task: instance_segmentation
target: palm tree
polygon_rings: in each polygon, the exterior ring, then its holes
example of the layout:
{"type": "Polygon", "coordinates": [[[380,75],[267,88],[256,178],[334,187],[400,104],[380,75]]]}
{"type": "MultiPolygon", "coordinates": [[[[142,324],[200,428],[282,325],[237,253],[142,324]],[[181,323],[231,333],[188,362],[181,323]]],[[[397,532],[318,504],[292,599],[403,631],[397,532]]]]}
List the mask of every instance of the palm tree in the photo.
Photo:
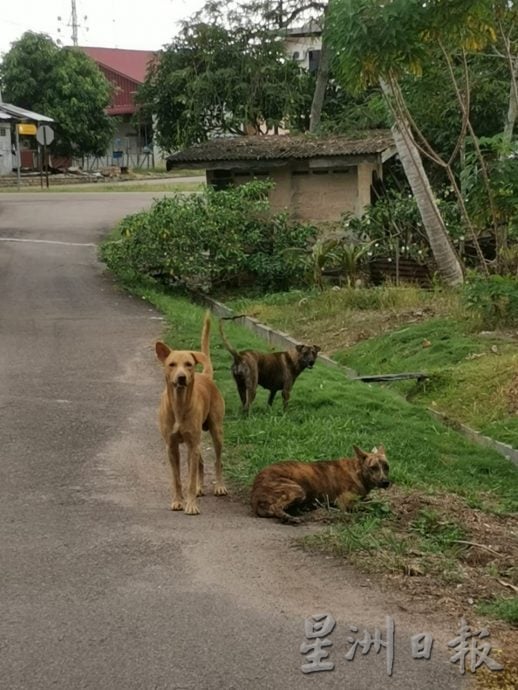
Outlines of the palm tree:
{"type": "Polygon", "coordinates": [[[406,72],[420,73],[427,58],[426,46],[422,36],[427,28],[423,22],[428,6],[421,0],[331,0],[326,23],[328,45],[332,49],[339,79],[350,88],[357,90],[376,83],[380,85],[393,117],[392,132],[401,162],[413,192],[439,273],[447,285],[455,286],[463,283],[463,271],[440,212],[404,109],[398,106],[402,99],[398,78],[406,72]]]}

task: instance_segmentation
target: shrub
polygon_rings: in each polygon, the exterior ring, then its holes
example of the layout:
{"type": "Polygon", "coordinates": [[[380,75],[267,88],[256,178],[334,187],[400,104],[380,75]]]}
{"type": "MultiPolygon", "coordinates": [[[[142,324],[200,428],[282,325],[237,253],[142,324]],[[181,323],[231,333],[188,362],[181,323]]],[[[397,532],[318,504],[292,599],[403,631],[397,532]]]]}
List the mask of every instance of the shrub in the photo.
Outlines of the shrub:
{"type": "Polygon", "coordinates": [[[261,182],[251,183],[219,192],[209,187],[202,194],[178,196],[156,200],[150,211],[127,216],[119,225],[120,241],[104,244],[102,255],[107,264],[116,271],[129,270],[154,279],[166,285],[178,285],[204,290],[220,286],[231,286],[246,280],[263,289],[286,289],[304,280],[305,264],[301,258],[285,256],[284,249],[295,246],[305,248],[316,233],[316,229],[310,226],[293,223],[285,213],[271,214],[267,195],[272,184],[261,182]]]}
{"type": "MultiPolygon", "coordinates": [[[[430,260],[430,246],[415,199],[412,194],[390,190],[385,195],[377,200],[375,204],[368,207],[360,218],[353,217],[349,214],[345,215],[343,221],[345,231],[353,241],[371,241],[372,245],[369,251],[369,256],[393,257],[398,253],[403,258],[413,259],[422,264],[430,260]]],[[[453,201],[442,198],[437,201],[453,242],[459,250],[464,240],[457,209],[453,201]]]]}
{"type": "Polygon", "coordinates": [[[464,296],[467,306],[478,313],[482,319],[484,327],[490,328],[499,327],[511,327],[518,326],[518,279],[508,276],[494,275],[487,277],[474,275],[469,278],[464,287],[464,296]]]}

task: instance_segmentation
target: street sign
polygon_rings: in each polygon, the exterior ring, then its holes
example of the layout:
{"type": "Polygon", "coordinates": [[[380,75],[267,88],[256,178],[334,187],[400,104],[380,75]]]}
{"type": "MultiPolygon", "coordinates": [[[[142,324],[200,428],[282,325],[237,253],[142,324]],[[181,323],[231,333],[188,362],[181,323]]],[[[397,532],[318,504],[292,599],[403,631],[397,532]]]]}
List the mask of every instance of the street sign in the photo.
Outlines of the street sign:
{"type": "Polygon", "coordinates": [[[36,139],[39,144],[44,145],[49,145],[53,142],[54,138],[54,132],[50,126],[46,125],[40,125],[37,130],[36,135],[36,139]]]}
{"type": "Polygon", "coordinates": [[[17,124],[18,134],[23,135],[30,135],[34,136],[37,132],[37,127],[33,124],[17,124]]]}

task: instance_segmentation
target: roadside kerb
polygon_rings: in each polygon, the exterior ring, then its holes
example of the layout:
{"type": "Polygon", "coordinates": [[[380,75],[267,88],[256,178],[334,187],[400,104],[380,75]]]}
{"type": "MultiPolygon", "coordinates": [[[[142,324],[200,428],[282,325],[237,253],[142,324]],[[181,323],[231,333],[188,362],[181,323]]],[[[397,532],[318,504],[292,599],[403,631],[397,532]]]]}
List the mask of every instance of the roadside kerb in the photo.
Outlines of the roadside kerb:
{"type": "MultiPolygon", "coordinates": [[[[206,306],[218,317],[231,318],[264,340],[272,347],[291,348],[302,343],[287,334],[260,323],[257,319],[244,315],[235,315],[234,311],[222,303],[202,293],[192,292],[193,300],[206,306]]],[[[445,414],[429,408],[425,408],[433,417],[445,425],[451,428],[478,445],[490,448],[518,466],[518,450],[509,445],[486,436],[466,425],[451,419],[445,414]]],[[[326,355],[319,354],[318,361],[329,367],[338,370],[351,379],[356,378],[359,374],[352,369],[341,365],[326,355]]]]}

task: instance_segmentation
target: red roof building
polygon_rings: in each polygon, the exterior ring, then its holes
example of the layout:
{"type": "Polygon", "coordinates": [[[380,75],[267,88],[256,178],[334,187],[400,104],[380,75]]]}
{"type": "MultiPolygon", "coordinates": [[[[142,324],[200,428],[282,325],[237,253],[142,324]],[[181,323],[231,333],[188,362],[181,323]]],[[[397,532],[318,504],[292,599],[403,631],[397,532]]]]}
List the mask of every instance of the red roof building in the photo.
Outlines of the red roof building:
{"type": "Polygon", "coordinates": [[[114,86],[111,102],[106,111],[108,115],[131,115],[136,111],[135,94],[139,86],[144,82],[149,63],[153,60],[155,53],[151,51],[93,47],[79,47],[83,52],[95,61],[106,77],[114,86]]]}

